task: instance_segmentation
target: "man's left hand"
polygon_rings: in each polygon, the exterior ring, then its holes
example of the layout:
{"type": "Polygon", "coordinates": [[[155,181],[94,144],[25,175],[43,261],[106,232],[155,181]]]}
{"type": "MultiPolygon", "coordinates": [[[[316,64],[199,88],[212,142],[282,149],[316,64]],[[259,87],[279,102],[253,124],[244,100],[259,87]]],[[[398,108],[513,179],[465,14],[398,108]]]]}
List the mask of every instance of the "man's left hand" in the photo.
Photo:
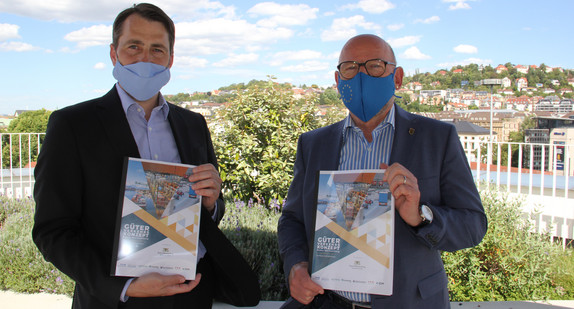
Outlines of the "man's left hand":
{"type": "Polygon", "coordinates": [[[393,163],[390,167],[384,163],[380,165],[380,169],[387,169],[382,180],[389,183],[390,190],[395,199],[395,207],[402,219],[408,224],[412,226],[416,226],[423,222],[419,212],[420,194],[417,178],[407,169],[399,163],[393,163]]]}
{"type": "Polygon", "coordinates": [[[211,214],[214,211],[216,202],[220,195],[222,181],[217,170],[213,164],[203,164],[194,168],[192,174],[189,178],[189,182],[195,182],[192,187],[192,188],[197,194],[202,196],[202,204],[211,214]]]}

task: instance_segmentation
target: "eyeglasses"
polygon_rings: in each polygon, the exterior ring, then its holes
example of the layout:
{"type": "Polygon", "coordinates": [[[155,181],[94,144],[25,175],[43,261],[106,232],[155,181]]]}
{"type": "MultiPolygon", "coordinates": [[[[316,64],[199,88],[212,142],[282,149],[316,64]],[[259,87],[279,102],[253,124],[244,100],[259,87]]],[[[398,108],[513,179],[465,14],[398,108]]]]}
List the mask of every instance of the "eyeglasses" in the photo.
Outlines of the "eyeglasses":
{"type": "Polygon", "coordinates": [[[337,68],[342,77],[346,79],[352,79],[359,71],[361,66],[364,66],[366,71],[369,76],[376,77],[380,77],[385,73],[387,65],[397,65],[394,63],[390,62],[380,59],[371,59],[363,63],[359,63],[355,61],[346,61],[339,64],[337,68]]]}

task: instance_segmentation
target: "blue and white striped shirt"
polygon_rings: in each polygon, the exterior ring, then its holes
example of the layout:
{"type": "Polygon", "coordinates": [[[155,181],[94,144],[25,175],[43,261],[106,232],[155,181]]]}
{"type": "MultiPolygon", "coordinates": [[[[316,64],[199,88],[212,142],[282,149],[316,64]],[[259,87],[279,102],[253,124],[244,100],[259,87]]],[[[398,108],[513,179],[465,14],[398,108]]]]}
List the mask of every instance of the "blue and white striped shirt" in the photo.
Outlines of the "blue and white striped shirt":
{"type": "Polygon", "coordinates": [[[345,170],[368,169],[379,169],[380,162],[388,164],[390,156],[394,135],[395,119],[395,109],[394,104],[385,118],[372,132],[372,141],[369,143],[364,136],[363,132],[354,123],[350,115],[344,120],[343,139],[343,146],[341,152],[340,160],[338,170],[345,170]]]}
{"type": "MultiPolygon", "coordinates": [[[[343,144],[338,170],[344,170],[371,169],[379,169],[379,165],[382,163],[388,164],[394,137],[395,125],[395,109],[394,103],[386,117],[372,132],[372,141],[369,143],[361,130],[354,123],[350,115],[344,120],[343,137],[343,144]]],[[[333,291],[350,300],[360,302],[370,302],[370,295],[366,293],[360,293],[345,291],[333,291]]]]}

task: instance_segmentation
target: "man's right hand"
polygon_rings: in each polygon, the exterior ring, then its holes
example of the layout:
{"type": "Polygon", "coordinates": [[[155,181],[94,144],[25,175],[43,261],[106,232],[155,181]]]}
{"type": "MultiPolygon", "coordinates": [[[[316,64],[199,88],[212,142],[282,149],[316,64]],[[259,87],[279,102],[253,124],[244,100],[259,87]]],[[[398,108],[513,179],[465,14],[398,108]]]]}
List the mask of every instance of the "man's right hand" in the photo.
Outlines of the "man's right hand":
{"type": "Polygon", "coordinates": [[[319,294],[323,294],[324,292],[323,288],[312,280],[309,274],[308,269],[308,262],[301,262],[294,265],[291,270],[289,276],[289,284],[290,292],[291,296],[299,302],[306,305],[313,301],[314,297],[319,294]]]}
{"type": "Polygon", "coordinates": [[[126,292],[126,296],[133,297],[150,297],[169,296],[177,294],[189,292],[198,285],[201,278],[201,274],[196,274],[195,280],[192,280],[187,283],[184,277],[180,275],[163,275],[156,273],[150,273],[137,278],[131,282],[126,292]]]}

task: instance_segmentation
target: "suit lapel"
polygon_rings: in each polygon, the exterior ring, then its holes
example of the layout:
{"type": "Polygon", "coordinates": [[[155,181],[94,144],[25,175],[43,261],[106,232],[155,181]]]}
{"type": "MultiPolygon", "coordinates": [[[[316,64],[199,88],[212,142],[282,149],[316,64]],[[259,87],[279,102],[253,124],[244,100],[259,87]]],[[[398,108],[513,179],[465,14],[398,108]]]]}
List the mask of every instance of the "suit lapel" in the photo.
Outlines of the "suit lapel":
{"type": "Polygon", "coordinates": [[[414,141],[417,135],[418,125],[416,121],[411,117],[409,113],[405,111],[397,105],[395,105],[395,132],[389,164],[390,165],[395,162],[397,162],[404,166],[410,166],[412,156],[410,155],[413,150],[414,141]]]}
{"type": "Polygon", "coordinates": [[[191,129],[188,129],[188,125],[182,116],[175,107],[170,104],[168,119],[178,150],[182,163],[191,164],[196,161],[194,156],[193,151],[189,151],[193,148],[193,136],[190,136],[191,129]]]}
{"type": "MultiPolygon", "coordinates": [[[[119,96],[114,85],[114,88],[107,93],[97,105],[96,113],[108,138],[122,156],[140,157],[138,148],[133,136],[123,109],[121,103],[119,96]]],[[[97,128],[92,129],[97,130],[97,128]]]]}
{"type": "Polygon", "coordinates": [[[343,127],[344,121],[341,121],[329,127],[330,132],[326,135],[334,137],[331,139],[326,138],[320,141],[322,143],[321,147],[322,153],[327,154],[319,158],[320,170],[338,170],[339,164],[340,159],[341,149],[343,145],[343,127]],[[337,154],[334,156],[329,154],[337,154]]]}

